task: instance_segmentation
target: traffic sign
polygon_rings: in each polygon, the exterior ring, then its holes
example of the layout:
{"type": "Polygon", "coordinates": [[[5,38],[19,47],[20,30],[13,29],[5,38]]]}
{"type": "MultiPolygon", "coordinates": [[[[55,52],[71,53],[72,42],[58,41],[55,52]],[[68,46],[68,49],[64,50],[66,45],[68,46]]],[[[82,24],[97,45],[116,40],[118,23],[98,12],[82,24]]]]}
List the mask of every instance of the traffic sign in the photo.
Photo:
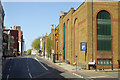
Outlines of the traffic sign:
{"type": "Polygon", "coordinates": [[[87,50],[87,46],[86,42],[81,42],[81,51],[86,51],[87,50]]]}

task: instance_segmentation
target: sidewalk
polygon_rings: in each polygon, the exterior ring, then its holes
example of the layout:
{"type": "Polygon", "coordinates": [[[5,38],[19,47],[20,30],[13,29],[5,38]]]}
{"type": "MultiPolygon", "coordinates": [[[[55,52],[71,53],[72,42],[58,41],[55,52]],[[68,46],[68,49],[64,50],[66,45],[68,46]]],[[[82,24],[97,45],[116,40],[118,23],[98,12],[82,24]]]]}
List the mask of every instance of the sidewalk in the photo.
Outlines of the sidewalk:
{"type": "MultiPolygon", "coordinates": [[[[66,62],[63,62],[59,63],[61,62],[55,63],[53,63],[52,59],[47,59],[49,58],[40,57],[52,63],[53,64],[54,64],[59,67],[69,72],[78,74],[79,75],[86,76],[86,75],[90,78],[118,78],[118,69],[113,69],[113,72],[111,69],[97,70],[98,71],[92,70],[86,70],[78,69],[76,72],[76,67],[70,64],[64,63],[66,62]]],[[[119,70],[120,70],[120,69],[119,68],[119,70]]],[[[119,73],[119,75],[120,75],[120,74],[119,73]]]]}
{"type": "Polygon", "coordinates": [[[64,62],[57,62],[57,60],[55,64],[52,59],[48,59],[46,56],[46,58],[42,57],[40,57],[50,62],[63,69],[70,72],[75,72],[76,70],[75,71],[76,67],[71,65],[64,62]]]}

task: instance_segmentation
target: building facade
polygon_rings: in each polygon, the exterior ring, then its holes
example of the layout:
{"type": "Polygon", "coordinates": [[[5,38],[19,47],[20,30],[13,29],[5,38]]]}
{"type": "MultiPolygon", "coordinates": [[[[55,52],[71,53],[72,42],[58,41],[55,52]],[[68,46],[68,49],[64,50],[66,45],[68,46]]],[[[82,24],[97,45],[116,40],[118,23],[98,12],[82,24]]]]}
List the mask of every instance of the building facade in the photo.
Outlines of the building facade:
{"type": "MultiPolygon", "coordinates": [[[[55,54],[59,54],[57,53],[60,52],[62,53],[62,61],[72,64],[75,62],[77,63],[77,66],[81,66],[83,68],[89,69],[88,68],[89,63],[93,62],[97,69],[113,68],[119,68],[120,66],[120,56],[119,58],[120,52],[120,22],[120,14],[119,16],[120,10],[120,1],[98,2],[88,2],[86,1],[82,3],[76,10],[73,8],[70,9],[69,12],[61,12],[60,15],[59,20],[59,24],[56,28],[60,29],[59,30],[57,38],[55,36],[54,42],[55,48],[54,46],[55,52],[55,54]],[[82,46],[81,48],[83,41],[86,45],[86,50],[84,51],[82,50],[82,46]],[[56,42],[55,40],[57,39],[60,41],[56,42]]],[[[49,36],[48,34],[48,37],[51,37],[51,32],[49,36]]]]}
{"type": "Polygon", "coordinates": [[[12,31],[10,31],[10,29],[5,29],[5,26],[4,29],[3,29],[4,31],[3,31],[3,57],[10,57],[10,56],[14,56],[13,51],[14,50],[14,43],[15,43],[14,36],[13,37],[14,33],[12,31]],[[12,33],[12,34],[11,33],[12,33]],[[13,34],[13,35],[12,35],[13,34]]]}
{"type": "MultiPolygon", "coordinates": [[[[22,55],[24,53],[24,40],[23,40],[23,32],[21,31],[21,27],[20,26],[14,26],[13,28],[11,27],[10,29],[7,29],[4,27],[4,31],[3,32],[4,32],[4,34],[8,35],[8,40],[7,40],[4,38],[4,40],[7,45],[7,47],[4,48],[6,50],[4,50],[4,56],[8,56],[9,55],[9,56],[19,56],[19,55],[22,55]],[[13,40],[9,38],[9,37],[13,37],[13,40]],[[9,53],[9,50],[11,46],[11,49],[9,53]],[[12,49],[13,46],[13,49],[12,49]],[[13,41],[13,40],[15,40],[13,41]]],[[[5,37],[5,36],[4,37],[5,37]]]]}
{"type": "Polygon", "coordinates": [[[3,36],[3,32],[4,20],[4,14],[5,16],[4,11],[0,0],[0,19],[1,17],[0,22],[0,56],[2,56],[2,51],[3,53],[2,46],[3,36]]]}
{"type": "Polygon", "coordinates": [[[0,0],[0,66],[1,64],[0,69],[0,80],[2,77],[2,62],[3,50],[3,32],[4,20],[4,14],[5,16],[4,11],[0,0]]]}
{"type": "Polygon", "coordinates": [[[119,63],[119,58],[118,54],[120,54],[119,48],[120,44],[119,43],[120,36],[119,29],[120,31],[119,24],[120,23],[118,23],[120,19],[119,14],[118,16],[120,9],[120,2],[83,2],[85,3],[81,4],[75,11],[72,7],[68,13],[61,16],[60,15],[59,21],[59,25],[61,29],[60,34],[61,32],[60,40],[61,38],[60,42],[62,42],[63,46],[62,44],[61,50],[63,47],[63,59],[64,61],[68,60],[70,63],[71,64],[75,62],[77,62],[78,67],[79,66],[82,66],[88,68],[88,63],[91,62],[95,62],[96,67],[99,68],[118,68],[120,64],[119,63]],[[81,43],[84,42],[87,44],[87,50],[85,51],[81,51],[81,43]]]}

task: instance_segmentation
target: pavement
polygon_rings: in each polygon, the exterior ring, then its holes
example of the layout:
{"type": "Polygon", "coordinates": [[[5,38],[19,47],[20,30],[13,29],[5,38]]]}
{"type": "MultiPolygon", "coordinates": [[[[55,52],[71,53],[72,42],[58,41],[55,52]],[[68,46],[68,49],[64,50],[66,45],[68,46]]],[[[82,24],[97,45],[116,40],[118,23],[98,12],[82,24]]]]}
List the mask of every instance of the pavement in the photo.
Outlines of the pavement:
{"type": "MultiPolygon", "coordinates": [[[[120,69],[112,69],[114,70],[110,69],[98,70],[97,71],[93,70],[86,70],[78,69],[76,72],[76,67],[70,64],[68,64],[64,62],[53,63],[53,60],[51,59],[46,58],[48,57],[44,58],[46,57],[41,57],[41,58],[46,60],[53,64],[54,64],[62,69],[63,69],[67,72],[69,72],[73,73],[77,76],[82,77],[80,78],[93,79],[97,79],[95,78],[100,79],[98,78],[102,79],[100,78],[106,78],[104,79],[108,78],[106,79],[120,80],[120,71],[119,73],[120,69]]],[[[38,55],[37,57],[39,57],[38,55]]]]}

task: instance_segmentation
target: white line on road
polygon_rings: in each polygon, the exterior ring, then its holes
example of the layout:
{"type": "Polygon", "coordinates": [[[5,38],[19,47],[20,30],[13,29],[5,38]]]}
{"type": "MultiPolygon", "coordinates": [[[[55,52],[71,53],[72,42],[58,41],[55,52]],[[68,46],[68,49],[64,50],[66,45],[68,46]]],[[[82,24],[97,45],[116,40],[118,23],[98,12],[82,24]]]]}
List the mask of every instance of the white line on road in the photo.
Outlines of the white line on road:
{"type": "Polygon", "coordinates": [[[32,78],[32,75],[29,73],[30,78],[32,78]]]}
{"type": "Polygon", "coordinates": [[[8,80],[9,76],[8,74],[7,76],[7,80],[8,80]]]}
{"type": "Polygon", "coordinates": [[[85,77],[82,77],[82,76],[75,73],[72,73],[78,77],[83,78],[85,77]]]}
{"type": "Polygon", "coordinates": [[[11,65],[9,68],[9,72],[11,67],[11,65]]]}
{"type": "Polygon", "coordinates": [[[10,72],[10,67],[9,70],[10,72]]]}
{"type": "Polygon", "coordinates": [[[47,70],[49,70],[40,62],[39,61],[36,57],[35,59],[47,70]]]}
{"type": "Polygon", "coordinates": [[[92,77],[86,77],[89,78],[106,78],[106,76],[94,76],[92,77]]]}
{"type": "Polygon", "coordinates": [[[27,67],[28,69],[28,64],[27,67]]]}
{"type": "Polygon", "coordinates": [[[28,71],[29,73],[29,69],[28,67],[28,71]]]}

